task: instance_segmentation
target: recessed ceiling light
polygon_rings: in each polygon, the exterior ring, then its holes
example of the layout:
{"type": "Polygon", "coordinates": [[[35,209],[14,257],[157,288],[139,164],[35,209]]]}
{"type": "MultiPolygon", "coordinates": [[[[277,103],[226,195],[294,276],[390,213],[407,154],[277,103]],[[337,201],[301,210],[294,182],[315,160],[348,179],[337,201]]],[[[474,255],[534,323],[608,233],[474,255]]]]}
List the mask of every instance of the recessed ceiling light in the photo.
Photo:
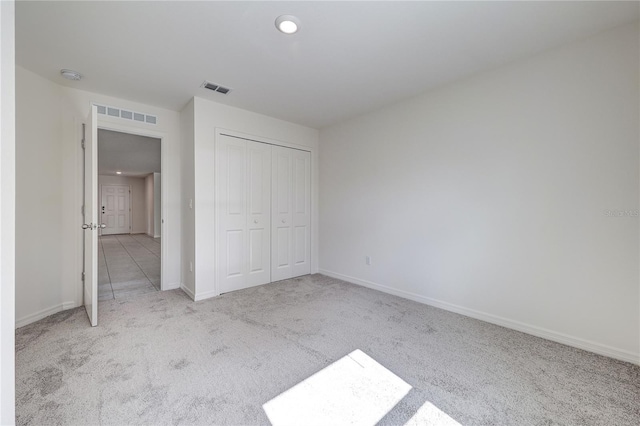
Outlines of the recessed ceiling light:
{"type": "Polygon", "coordinates": [[[116,171],[116,175],[117,174],[119,175],[123,173],[120,171],[116,171]]]}
{"type": "Polygon", "coordinates": [[[60,72],[63,77],[69,80],[79,81],[82,77],[81,74],[77,72],[72,70],[62,69],[60,72]]]}
{"type": "Polygon", "coordinates": [[[283,33],[288,34],[293,34],[297,32],[300,26],[300,21],[297,17],[290,15],[282,15],[277,18],[275,22],[276,28],[283,33]]]}

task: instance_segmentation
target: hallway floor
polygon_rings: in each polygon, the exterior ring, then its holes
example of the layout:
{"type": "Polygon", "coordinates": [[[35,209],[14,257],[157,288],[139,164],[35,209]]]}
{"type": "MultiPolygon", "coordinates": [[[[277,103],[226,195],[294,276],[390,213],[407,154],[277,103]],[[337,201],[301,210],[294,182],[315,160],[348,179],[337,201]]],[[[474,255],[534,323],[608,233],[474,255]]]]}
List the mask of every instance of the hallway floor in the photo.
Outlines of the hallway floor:
{"type": "Polygon", "coordinates": [[[142,294],[154,292],[160,290],[161,252],[160,238],[152,238],[144,234],[132,234],[130,235],[109,235],[100,237],[98,247],[98,300],[124,299],[142,294]]]}

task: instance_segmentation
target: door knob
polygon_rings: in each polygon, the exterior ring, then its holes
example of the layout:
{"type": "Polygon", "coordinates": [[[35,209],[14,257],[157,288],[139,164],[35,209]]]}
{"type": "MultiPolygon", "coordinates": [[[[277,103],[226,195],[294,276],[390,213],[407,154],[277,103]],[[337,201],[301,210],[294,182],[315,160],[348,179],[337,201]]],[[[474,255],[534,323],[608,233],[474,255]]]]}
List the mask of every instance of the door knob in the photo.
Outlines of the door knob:
{"type": "Polygon", "coordinates": [[[89,224],[83,224],[82,227],[83,230],[90,229],[93,227],[89,224]]]}
{"type": "Polygon", "coordinates": [[[106,228],[106,224],[103,223],[98,226],[102,229],[106,228]]]}
{"type": "Polygon", "coordinates": [[[255,221],[254,219],[254,224],[257,224],[258,222],[257,218],[255,221]]]}

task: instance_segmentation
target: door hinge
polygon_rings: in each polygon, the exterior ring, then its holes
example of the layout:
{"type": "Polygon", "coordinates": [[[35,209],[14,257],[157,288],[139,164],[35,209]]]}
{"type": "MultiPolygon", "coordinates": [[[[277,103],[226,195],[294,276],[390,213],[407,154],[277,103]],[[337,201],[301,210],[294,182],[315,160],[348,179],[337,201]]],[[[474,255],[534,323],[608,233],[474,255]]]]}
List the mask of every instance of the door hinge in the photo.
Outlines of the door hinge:
{"type": "Polygon", "coordinates": [[[84,283],[85,279],[85,274],[84,270],[81,274],[81,279],[84,283]]]}
{"type": "Polygon", "coordinates": [[[81,145],[82,149],[85,149],[85,130],[86,126],[83,122],[82,127],[82,136],[81,145]]]}
{"type": "Polygon", "coordinates": [[[81,208],[81,213],[84,217],[84,207],[86,206],[82,205],[81,208]]]}

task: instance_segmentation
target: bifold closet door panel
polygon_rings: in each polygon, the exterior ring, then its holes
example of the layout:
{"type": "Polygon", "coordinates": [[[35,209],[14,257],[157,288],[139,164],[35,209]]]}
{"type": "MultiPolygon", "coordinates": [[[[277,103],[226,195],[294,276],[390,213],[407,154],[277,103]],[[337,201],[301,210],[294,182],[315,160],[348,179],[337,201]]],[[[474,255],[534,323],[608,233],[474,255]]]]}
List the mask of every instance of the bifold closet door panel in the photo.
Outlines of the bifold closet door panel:
{"type": "Polygon", "coordinates": [[[271,257],[272,261],[271,280],[276,281],[310,273],[310,152],[288,148],[272,146],[272,240],[271,257]]]}
{"type": "Polygon", "coordinates": [[[291,210],[292,203],[291,186],[292,159],[290,149],[274,146],[272,146],[272,238],[271,261],[272,259],[271,277],[272,281],[278,281],[292,277],[292,258],[291,254],[292,238],[292,231],[291,226],[293,216],[291,210]]]}
{"type": "Polygon", "coordinates": [[[218,217],[217,248],[218,285],[221,293],[227,292],[270,282],[270,221],[271,189],[270,185],[271,171],[271,150],[269,145],[221,135],[216,142],[216,150],[215,173],[216,209],[218,217]]]}
{"type": "Polygon", "coordinates": [[[216,139],[215,160],[215,191],[216,209],[218,217],[217,244],[218,285],[221,293],[243,288],[246,278],[246,251],[245,247],[247,214],[246,199],[246,162],[247,152],[246,141],[222,136],[216,139]]]}
{"type": "Polygon", "coordinates": [[[310,249],[311,245],[310,242],[311,234],[310,230],[311,218],[311,184],[310,180],[311,172],[310,152],[292,149],[292,174],[293,178],[292,187],[292,210],[293,214],[292,247],[292,263],[293,267],[292,276],[295,277],[310,274],[311,269],[310,260],[311,254],[310,249]]]}
{"type": "Polygon", "coordinates": [[[259,285],[271,282],[271,240],[270,236],[271,230],[271,145],[251,141],[247,141],[248,195],[247,233],[248,267],[247,286],[259,285]]]}

